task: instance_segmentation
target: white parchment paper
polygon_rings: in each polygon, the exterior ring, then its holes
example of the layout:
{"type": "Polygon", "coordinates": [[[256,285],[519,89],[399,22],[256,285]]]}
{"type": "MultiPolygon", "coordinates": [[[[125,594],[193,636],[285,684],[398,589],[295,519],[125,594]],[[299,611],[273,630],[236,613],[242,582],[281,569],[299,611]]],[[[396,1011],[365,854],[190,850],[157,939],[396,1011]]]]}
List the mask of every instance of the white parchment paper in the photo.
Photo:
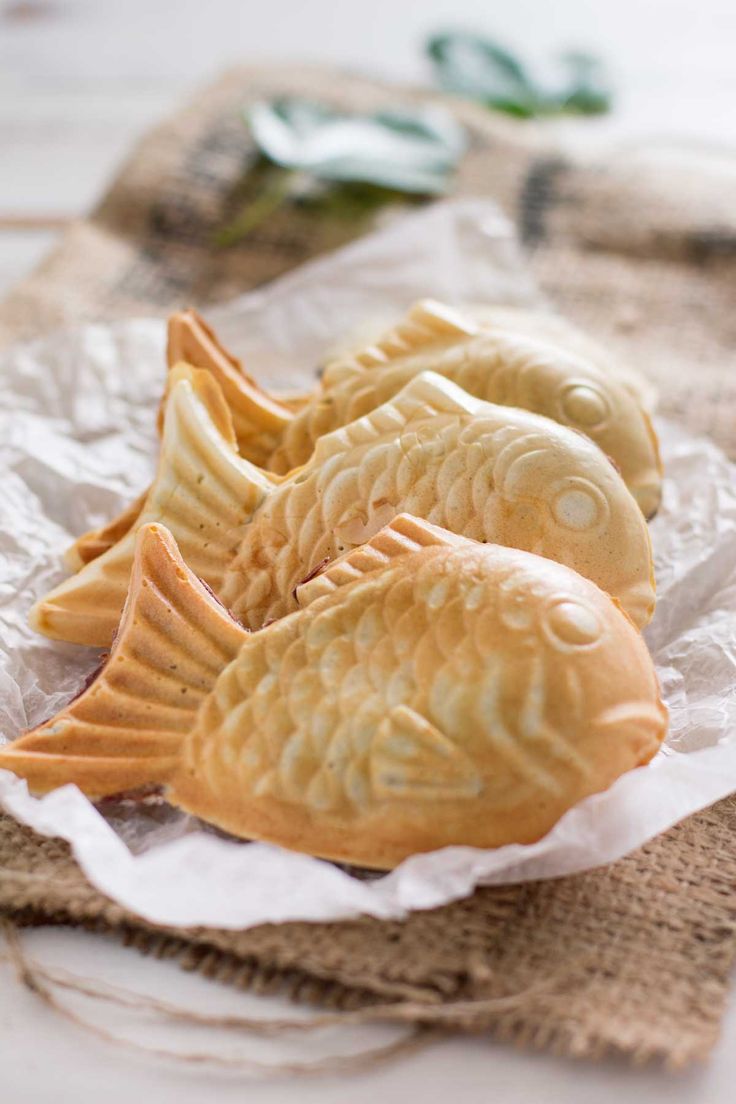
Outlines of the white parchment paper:
{"type": "MultiPolygon", "coordinates": [[[[578,871],[616,859],[682,818],[736,789],[736,470],[714,446],[673,425],[659,424],[667,476],[663,507],[652,525],[660,601],[648,636],[672,719],[666,745],[651,765],[623,776],[606,792],[579,803],[541,842],[489,851],[455,847],[411,858],[390,874],[366,881],[325,862],[265,844],[234,842],[169,807],[104,806],[101,814],[72,786],[35,800],[16,776],[0,770],[0,807],[42,833],[66,838],[91,881],[112,898],[155,923],[241,928],[268,921],[338,919],[363,913],[392,918],[465,895],[477,884],[515,881],[578,871]]],[[[155,453],[154,413],[164,377],[164,325],[145,318],[111,326],[94,325],[14,348],[0,357],[0,741],[47,718],[70,698],[96,663],[96,652],[43,640],[26,626],[30,603],[64,576],[59,554],[77,533],[110,517],[144,486],[151,475],[155,453]]],[[[510,228],[493,206],[477,200],[436,204],[210,314],[224,338],[262,380],[280,388],[311,385],[316,364],[354,328],[395,318],[416,298],[430,295],[453,302],[540,302],[517,254],[510,228]]]]}

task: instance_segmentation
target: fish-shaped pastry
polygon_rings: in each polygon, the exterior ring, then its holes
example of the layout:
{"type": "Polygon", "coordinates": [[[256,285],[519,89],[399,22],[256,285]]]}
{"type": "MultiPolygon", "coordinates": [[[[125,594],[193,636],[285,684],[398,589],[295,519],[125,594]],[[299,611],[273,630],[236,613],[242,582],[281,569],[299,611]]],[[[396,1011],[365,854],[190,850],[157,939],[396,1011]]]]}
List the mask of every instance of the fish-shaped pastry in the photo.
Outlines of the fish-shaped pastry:
{"type": "Polygon", "coordinates": [[[372,346],[326,366],[319,392],[284,426],[280,442],[267,463],[270,470],[283,473],[307,461],[319,436],[368,412],[395,395],[412,377],[431,369],[480,399],[541,414],[591,437],[615,463],[647,518],[656,513],[661,497],[662,471],[656,436],[647,412],[629,389],[612,375],[606,375],[586,360],[553,344],[500,327],[488,330],[440,304],[425,302],[416,305],[402,324],[372,346]]]}
{"type": "Polygon", "coordinates": [[[505,305],[473,304],[463,308],[463,313],[468,315],[484,329],[503,330],[519,335],[539,339],[586,360],[605,376],[614,378],[626,387],[649,415],[656,409],[658,399],[657,390],[653,382],[627,363],[612,355],[601,343],[579,329],[564,316],[542,309],[505,305]]]}
{"type": "MultiPolygon", "coordinates": [[[[251,378],[193,310],[173,315],[169,322],[168,359],[170,367],[182,360],[213,372],[228,402],[241,455],[259,465],[282,474],[306,462],[320,436],[372,410],[396,394],[410,379],[425,370],[436,371],[476,397],[545,415],[590,437],[614,460],[646,517],[654,515],[661,499],[662,470],[656,437],[638,385],[606,359],[604,353],[560,318],[512,308],[486,308],[480,321],[429,300],[416,304],[400,324],[373,343],[328,365],[316,391],[295,401],[271,397],[251,378]]],[[[131,508],[109,525],[81,536],[67,553],[66,564],[74,570],[106,549],[135,518],[131,508]]]]}
{"type": "Polygon", "coordinates": [[[620,774],[652,759],[667,728],[653,665],[641,635],[609,596],[568,568],[527,552],[474,542],[402,515],[359,548],[352,550],[296,590],[296,612],[251,634],[237,624],[184,563],[169,532],[162,526],[146,525],[139,531],[128,599],[111,655],[95,682],[63,712],[0,751],[0,765],[26,778],[35,792],[74,782],[92,798],[157,783],[170,802],[238,836],[269,841],[320,856],[376,868],[390,868],[412,853],[458,844],[487,848],[537,840],[578,800],[608,787],[620,774]]]}
{"type": "Polygon", "coordinates": [[[446,379],[428,372],[414,378],[396,396],[367,415],[319,439],[310,461],[282,478],[265,472],[238,456],[227,407],[211,374],[182,366],[172,372],[158,472],[138,518],[123,539],[45,596],[32,610],[31,624],[46,635],[78,643],[109,646],[117,626],[128,585],[137,528],[158,521],[171,530],[186,561],[245,626],[254,629],[295,609],[294,589],[321,565],[366,540],[398,513],[407,512],[474,539],[525,549],[569,565],[616,597],[638,626],[646,625],[654,609],[655,595],[649,536],[645,520],[617,471],[595,444],[568,428],[526,411],[494,405],[472,397],[446,379]]]}

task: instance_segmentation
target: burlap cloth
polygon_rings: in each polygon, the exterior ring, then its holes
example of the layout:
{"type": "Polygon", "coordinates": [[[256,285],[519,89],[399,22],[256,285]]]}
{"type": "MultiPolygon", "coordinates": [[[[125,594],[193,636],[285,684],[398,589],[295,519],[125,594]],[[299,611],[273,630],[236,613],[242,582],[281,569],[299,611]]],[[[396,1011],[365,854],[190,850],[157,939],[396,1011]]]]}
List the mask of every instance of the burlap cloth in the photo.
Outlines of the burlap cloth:
{"type": "MultiPolygon", "coordinates": [[[[592,1058],[613,1050],[639,1061],[657,1057],[675,1065],[706,1056],[717,1035],[736,946],[736,799],[726,799],[606,869],[553,881],[477,891],[471,898],[394,923],[364,919],[345,923],[267,925],[244,932],[154,930],[90,887],[63,844],[36,837],[8,818],[0,818],[0,909],[20,922],[82,924],[119,932],[141,949],[173,957],[214,977],[347,1008],[409,1000],[417,1021],[441,1021],[463,1002],[462,1027],[570,1055],[592,1058]],[[503,1011],[482,1003],[489,996],[530,993],[503,1011]]],[[[547,131],[504,120],[456,100],[452,106],[468,127],[472,142],[459,173],[456,191],[493,196],[515,221],[537,280],[561,311],[643,369],[659,384],[662,410],[736,454],[736,365],[736,212],[733,165],[712,162],[696,167],[672,153],[629,150],[595,163],[574,162],[551,147],[547,131]]],[[[47,260],[0,305],[0,341],[7,342],[80,320],[166,312],[183,304],[207,305],[248,289],[368,228],[362,222],[289,208],[280,211],[233,249],[214,248],[213,233],[237,212],[254,183],[244,177],[254,155],[238,111],[250,99],[290,91],[359,109],[419,97],[338,72],[253,69],[235,71],[195,98],[185,110],[144,138],[91,217],[72,226],[47,260]]]]}

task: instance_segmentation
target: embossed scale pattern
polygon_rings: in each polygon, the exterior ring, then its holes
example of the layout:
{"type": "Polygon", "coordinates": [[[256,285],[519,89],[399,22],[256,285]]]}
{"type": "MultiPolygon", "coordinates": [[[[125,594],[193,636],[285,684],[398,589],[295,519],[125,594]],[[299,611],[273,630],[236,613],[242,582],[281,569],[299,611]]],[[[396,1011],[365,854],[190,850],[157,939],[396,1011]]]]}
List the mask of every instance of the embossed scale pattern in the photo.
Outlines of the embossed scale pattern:
{"type": "Polygon", "coordinates": [[[272,471],[283,473],[307,461],[319,436],[364,415],[395,396],[407,382],[423,371],[431,370],[457,384],[472,395],[492,403],[529,410],[576,429],[595,441],[615,462],[646,516],[656,511],[661,492],[661,473],[656,442],[646,414],[630,391],[614,378],[607,378],[588,362],[544,342],[509,334],[482,333],[459,340],[435,342],[427,348],[389,363],[367,367],[361,362],[326,370],[322,388],[284,430],[281,442],[267,464],[272,471]]]}
{"type": "Polygon", "coordinates": [[[169,801],[242,837],[270,841],[329,858],[388,869],[409,854],[455,843],[486,847],[538,839],[577,801],[651,758],[665,733],[666,719],[650,657],[639,632],[601,589],[564,566],[519,550],[469,541],[405,514],[327,567],[322,588],[317,577],[298,588],[299,610],[251,635],[238,625],[185,565],[171,535],[163,526],[147,525],[138,534],[129,598],[109,661],[87,692],[56,717],[0,751],[0,764],[25,777],[36,791],[73,781],[94,797],[149,783],[163,784],[169,801]]]}
{"type": "Polygon", "coordinates": [[[540,553],[574,568],[618,598],[638,625],[647,624],[655,604],[649,538],[644,520],[621,478],[596,446],[572,430],[526,411],[482,402],[436,374],[424,373],[411,380],[395,397],[358,420],[320,438],[309,463],[280,479],[240,458],[225,433],[232,428],[221,394],[207,372],[177,368],[181,375],[169,396],[159,469],[140,515],[125,538],[53,590],[33,608],[32,624],[50,636],[81,643],[109,646],[125,596],[137,531],[147,522],[160,522],[172,530],[186,561],[248,628],[257,628],[295,607],[294,589],[326,559],[367,540],[398,513],[407,511],[459,534],[540,553]],[[205,379],[200,395],[195,385],[199,376],[205,379]]]}
{"type": "MultiPolygon", "coordinates": [[[[569,425],[590,437],[615,461],[646,518],[655,514],[661,495],[661,470],[657,441],[647,413],[652,401],[651,389],[609,359],[604,351],[557,317],[511,308],[476,309],[471,318],[430,300],[417,303],[399,324],[372,345],[328,364],[318,391],[290,400],[277,400],[257,385],[193,310],[175,314],[169,320],[168,363],[173,369],[181,360],[208,370],[223,392],[241,457],[282,475],[308,459],[318,437],[361,416],[388,399],[419,372],[432,368],[479,398],[531,410],[569,425]]],[[[82,535],[67,552],[67,565],[74,570],[104,553],[131,528],[140,509],[127,509],[110,524],[82,535]]]]}
{"type": "Polygon", "coordinates": [[[237,556],[223,582],[222,600],[251,629],[295,609],[294,589],[322,562],[364,541],[399,512],[405,511],[473,539],[506,544],[543,554],[572,566],[618,596],[638,623],[646,623],[653,607],[648,536],[644,522],[622,483],[603,456],[581,438],[525,412],[483,404],[426,377],[417,377],[396,400],[320,440],[311,462],[292,475],[265,500],[247,530],[237,556]],[[415,415],[402,416],[414,404],[415,415]]]}
{"type": "Polygon", "coordinates": [[[486,306],[474,305],[471,311],[473,320],[482,328],[497,332],[502,331],[538,339],[574,354],[589,362],[608,378],[615,378],[635,397],[644,410],[650,413],[657,407],[657,395],[655,386],[633,366],[620,360],[587,333],[580,330],[563,316],[543,310],[497,305],[486,306]]]}
{"type": "MultiPolygon", "coordinates": [[[[244,807],[255,798],[305,806],[315,815],[352,820],[386,804],[483,801],[498,815],[538,801],[557,804],[568,794],[596,789],[594,764],[609,705],[621,706],[614,693],[608,703],[606,686],[595,689],[601,654],[617,646],[616,629],[635,638],[635,633],[617,613],[612,623],[609,599],[581,579],[571,589],[569,573],[555,564],[543,569],[514,550],[476,548],[426,548],[351,583],[249,639],[220,678],[200,714],[185,755],[186,767],[215,800],[244,807]]],[[[618,736],[632,762],[645,761],[657,746],[664,718],[656,703],[656,681],[644,667],[632,700],[618,736]]]]}

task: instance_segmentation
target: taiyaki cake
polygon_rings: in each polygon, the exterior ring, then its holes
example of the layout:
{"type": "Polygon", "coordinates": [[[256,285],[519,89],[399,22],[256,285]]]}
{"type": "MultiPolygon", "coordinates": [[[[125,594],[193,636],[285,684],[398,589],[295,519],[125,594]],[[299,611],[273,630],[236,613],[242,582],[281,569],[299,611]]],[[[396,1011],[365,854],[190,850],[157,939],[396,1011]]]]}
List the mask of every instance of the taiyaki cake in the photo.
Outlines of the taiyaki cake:
{"type": "MultiPolygon", "coordinates": [[[[164,526],[144,523],[136,535],[134,565],[120,628],[107,663],[92,685],[60,714],[0,751],[0,766],[23,776],[37,793],[74,782],[92,798],[150,784],[162,786],[169,802],[244,838],[264,840],[323,857],[386,870],[411,854],[456,844],[486,848],[537,840],[577,801],[609,786],[621,773],[650,761],[664,736],[667,719],[644,640],[619,605],[593,583],[562,565],[518,549],[478,543],[407,516],[398,516],[361,547],[348,551],[295,591],[292,613],[252,634],[236,623],[184,561],[164,526]]],[[[526,452],[503,462],[506,476],[526,452]]],[[[512,482],[526,479],[524,462],[512,482]]]]}
{"type": "Polygon", "coordinates": [[[370,347],[327,366],[320,391],[285,425],[281,441],[268,462],[268,468],[281,473],[307,461],[319,436],[370,411],[396,394],[409,380],[429,369],[461,386],[467,392],[486,401],[527,410],[546,416],[591,437],[614,462],[647,518],[656,513],[661,497],[662,470],[656,436],[646,411],[624,383],[607,376],[580,357],[541,340],[502,329],[486,331],[439,304],[428,302],[418,304],[395,330],[370,347]]]}
{"type": "MultiPolygon", "coordinates": [[[[367,413],[395,395],[412,377],[431,369],[485,401],[534,411],[577,430],[594,440],[616,464],[647,519],[657,511],[661,496],[662,469],[656,438],[637,377],[625,374],[595,345],[563,320],[538,312],[503,307],[480,309],[466,316],[430,300],[417,303],[400,324],[375,342],[327,365],[320,385],[313,394],[287,400],[270,397],[226,350],[194,310],[174,314],[169,321],[168,366],[183,361],[212,372],[221,387],[232,414],[240,455],[261,466],[282,474],[308,461],[318,437],[367,413]]],[[[82,535],[67,553],[66,564],[72,571],[104,551],[133,519],[129,509],[107,527],[82,535]]]]}
{"type": "Polygon", "coordinates": [[[463,536],[535,552],[575,569],[616,598],[638,626],[647,624],[656,604],[650,542],[644,517],[614,466],[594,443],[569,428],[527,411],[491,404],[470,396],[449,380],[429,372],[413,377],[397,395],[365,416],[319,438],[308,463],[280,478],[239,457],[227,405],[212,374],[183,365],[172,371],[158,472],[130,532],[37,603],[30,617],[35,628],[53,638],[109,647],[118,623],[128,586],[137,529],[155,521],[171,530],[187,563],[247,628],[256,629],[296,608],[295,588],[323,564],[368,539],[400,512],[408,512],[463,536]]]}
{"type": "Polygon", "coordinates": [[[563,316],[549,311],[536,308],[491,304],[474,304],[463,307],[463,311],[484,329],[504,330],[548,342],[588,361],[605,376],[614,378],[628,389],[649,415],[656,409],[658,397],[655,385],[645,376],[627,363],[623,363],[597,341],[579,329],[563,316]]]}

